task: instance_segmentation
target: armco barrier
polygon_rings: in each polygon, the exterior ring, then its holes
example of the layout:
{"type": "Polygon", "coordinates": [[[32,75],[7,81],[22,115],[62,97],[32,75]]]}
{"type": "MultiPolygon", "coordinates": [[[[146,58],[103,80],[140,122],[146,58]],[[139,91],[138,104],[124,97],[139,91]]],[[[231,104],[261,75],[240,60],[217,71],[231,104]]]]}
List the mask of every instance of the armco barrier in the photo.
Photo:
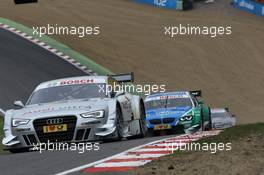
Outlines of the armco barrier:
{"type": "Polygon", "coordinates": [[[191,0],[135,0],[136,2],[143,3],[155,6],[160,7],[171,9],[178,10],[185,10],[192,9],[193,5],[193,1],[191,0]]]}
{"type": "Polygon", "coordinates": [[[255,2],[250,0],[234,0],[233,4],[234,6],[234,7],[250,12],[260,16],[264,16],[264,4],[255,2]]]}

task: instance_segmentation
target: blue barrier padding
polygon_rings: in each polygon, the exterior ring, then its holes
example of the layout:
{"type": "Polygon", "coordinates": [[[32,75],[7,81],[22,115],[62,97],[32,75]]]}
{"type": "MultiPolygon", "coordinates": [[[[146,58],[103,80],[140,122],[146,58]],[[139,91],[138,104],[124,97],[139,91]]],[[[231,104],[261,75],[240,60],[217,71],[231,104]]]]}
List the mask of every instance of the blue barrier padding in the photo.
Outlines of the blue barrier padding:
{"type": "Polygon", "coordinates": [[[243,10],[253,13],[260,16],[264,16],[264,4],[259,3],[249,0],[234,0],[234,4],[233,2],[234,7],[236,7],[243,10]]]}
{"type": "Polygon", "coordinates": [[[136,2],[143,3],[155,6],[171,9],[182,10],[183,8],[183,4],[182,0],[135,0],[136,2]]]}

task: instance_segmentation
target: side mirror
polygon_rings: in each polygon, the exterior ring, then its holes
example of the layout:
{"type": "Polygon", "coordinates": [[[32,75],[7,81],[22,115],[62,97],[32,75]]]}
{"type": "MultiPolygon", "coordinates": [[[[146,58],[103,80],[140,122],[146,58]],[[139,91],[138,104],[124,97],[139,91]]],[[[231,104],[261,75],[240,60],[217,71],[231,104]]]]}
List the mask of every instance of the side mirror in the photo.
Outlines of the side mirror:
{"type": "Polygon", "coordinates": [[[126,94],[125,93],[124,91],[118,91],[115,95],[115,97],[118,97],[126,94]]]}
{"type": "Polygon", "coordinates": [[[204,104],[204,100],[202,99],[198,99],[198,103],[200,104],[204,104]]]}
{"type": "Polygon", "coordinates": [[[110,97],[113,98],[115,97],[116,93],[113,91],[110,92],[110,97]]]}
{"type": "Polygon", "coordinates": [[[22,107],[23,109],[24,105],[22,101],[15,101],[14,104],[14,106],[22,107]]]}
{"type": "Polygon", "coordinates": [[[0,117],[3,117],[4,119],[5,114],[4,109],[3,111],[0,107],[0,117]]]}

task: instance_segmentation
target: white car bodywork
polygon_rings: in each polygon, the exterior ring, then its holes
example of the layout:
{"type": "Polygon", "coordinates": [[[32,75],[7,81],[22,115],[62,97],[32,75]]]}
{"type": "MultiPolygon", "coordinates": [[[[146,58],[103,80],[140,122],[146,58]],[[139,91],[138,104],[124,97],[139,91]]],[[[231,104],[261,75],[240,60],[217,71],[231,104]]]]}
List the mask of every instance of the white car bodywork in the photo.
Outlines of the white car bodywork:
{"type": "MultiPolygon", "coordinates": [[[[21,109],[12,109],[5,112],[1,110],[1,115],[4,116],[4,130],[5,136],[2,142],[7,150],[11,150],[30,147],[35,143],[39,143],[48,142],[46,140],[62,142],[79,142],[114,139],[118,137],[117,130],[117,108],[121,108],[122,118],[120,125],[122,129],[122,137],[127,137],[144,135],[145,130],[143,125],[145,117],[144,105],[143,100],[139,96],[130,94],[130,93],[120,91],[112,94],[107,92],[105,97],[70,99],[47,103],[33,104],[28,104],[29,102],[24,106],[21,102],[18,101],[13,104],[21,106],[21,109]],[[45,133],[48,127],[59,126],[63,128],[63,124],[66,124],[67,131],[55,133],[45,133]]],[[[78,84],[84,85],[87,84],[87,86],[93,83],[102,83],[106,85],[113,83],[126,82],[132,79],[121,80],[123,79],[117,76],[86,76],[60,79],[42,83],[34,90],[33,94],[39,90],[47,88],[53,88],[78,84]]]]}
{"type": "Polygon", "coordinates": [[[230,113],[228,108],[211,108],[212,125],[214,129],[225,129],[236,125],[236,116],[230,113]]]}

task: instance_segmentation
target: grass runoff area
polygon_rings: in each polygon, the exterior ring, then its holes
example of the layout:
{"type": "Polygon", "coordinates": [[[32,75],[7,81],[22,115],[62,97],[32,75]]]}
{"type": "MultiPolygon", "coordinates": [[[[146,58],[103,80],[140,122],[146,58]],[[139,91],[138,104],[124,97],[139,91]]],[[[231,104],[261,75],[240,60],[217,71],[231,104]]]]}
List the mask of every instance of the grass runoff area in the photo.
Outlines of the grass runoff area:
{"type": "MultiPolygon", "coordinates": [[[[196,146],[200,144],[205,150],[195,150],[194,148],[190,149],[176,151],[171,155],[163,157],[160,159],[153,161],[145,166],[137,168],[134,174],[141,175],[148,175],[150,174],[155,175],[161,174],[166,175],[179,174],[183,175],[196,174],[201,174],[205,175],[218,174],[222,175],[231,174],[241,175],[256,174],[260,174],[264,172],[264,168],[263,164],[264,160],[264,123],[239,125],[226,129],[216,136],[204,138],[196,142],[194,142],[196,146]]],[[[189,143],[189,148],[191,147],[189,143]]]]}
{"type": "Polygon", "coordinates": [[[235,141],[246,137],[250,137],[252,135],[260,135],[264,136],[264,123],[258,123],[256,124],[251,124],[239,125],[229,128],[226,129],[218,135],[211,137],[205,138],[198,141],[198,142],[203,143],[203,142],[210,143],[226,143],[235,141]]]}

